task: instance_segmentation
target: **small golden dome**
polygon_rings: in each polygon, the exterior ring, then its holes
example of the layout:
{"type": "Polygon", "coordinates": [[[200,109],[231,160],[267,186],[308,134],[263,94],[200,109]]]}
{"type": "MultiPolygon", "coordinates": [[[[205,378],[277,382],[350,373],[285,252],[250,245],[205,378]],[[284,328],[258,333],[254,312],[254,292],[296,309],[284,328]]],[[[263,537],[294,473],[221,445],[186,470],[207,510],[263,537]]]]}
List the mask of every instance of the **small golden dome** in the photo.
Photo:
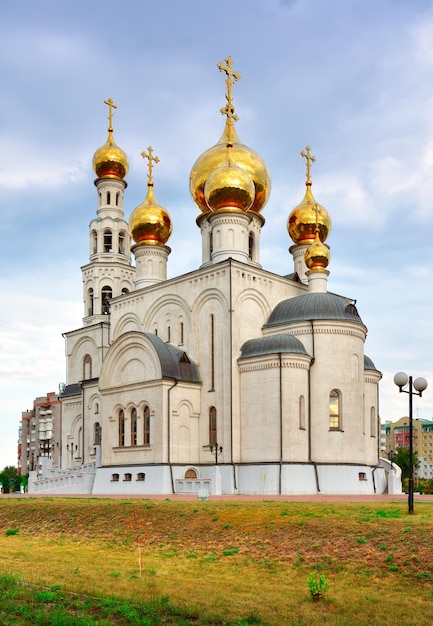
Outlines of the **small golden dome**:
{"type": "Polygon", "coordinates": [[[164,245],[170,237],[172,230],[171,218],[167,211],[157,203],[153,191],[153,184],[149,184],[146,199],[139,205],[135,208],[130,217],[129,223],[131,235],[137,244],[164,245]]]}
{"type": "Polygon", "coordinates": [[[210,174],[205,183],[204,192],[205,199],[208,209],[213,212],[223,211],[244,212],[250,210],[255,198],[255,186],[249,173],[231,160],[231,152],[232,146],[228,145],[226,150],[227,158],[225,162],[210,174]]]}
{"type": "Polygon", "coordinates": [[[288,231],[291,238],[295,244],[312,244],[315,240],[317,227],[319,236],[321,242],[324,242],[327,238],[331,229],[331,220],[328,213],[325,208],[317,203],[314,198],[311,189],[312,183],[310,175],[311,162],[315,162],[315,157],[310,154],[310,146],[307,146],[305,150],[301,152],[301,156],[306,158],[307,175],[305,196],[300,204],[293,209],[288,219],[287,226],[288,231]]]}
{"type": "Polygon", "coordinates": [[[124,179],[127,174],[129,167],[128,160],[125,153],[116,145],[110,133],[107,142],[96,151],[93,157],[93,168],[98,178],[111,178],[124,179]]]}
{"type": "Polygon", "coordinates": [[[93,157],[93,168],[98,178],[114,178],[122,180],[127,174],[129,167],[127,156],[115,143],[113,137],[113,131],[112,122],[113,114],[112,110],[117,107],[111,99],[103,102],[109,106],[109,125],[107,142],[96,151],[93,157]]]}
{"type": "Polygon", "coordinates": [[[320,241],[319,232],[317,228],[314,242],[309,246],[304,255],[304,259],[308,269],[312,270],[321,271],[326,269],[330,260],[330,251],[328,246],[320,241]]]}
{"type": "Polygon", "coordinates": [[[153,149],[150,145],[147,152],[142,151],[141,156],[148,161],[147,165],[148,169],[148,191],[145,200],[135,208],[130,217],[129,223],[131,235],[137,244],[164,245],[171,235],[172,229],[171,218],[167,211],[157,203],[153,190],[153,165],[159,163],[159,158],[153,155],[153,149]]]}
{"type": "Polygon", "coordinates": [[[326,240],[331,229],[331,220],[328,213],[325,208],[316,202],[311,191],[311,183],[307,183],[306,193],[302,202],[296,207],[292,211],[288,219],[287,226],[289,234],[295,244],[309,244],[313,243],[315,239],[316,219],[316,213],[318,222],[319,236],[322,242],[326,240]]]}

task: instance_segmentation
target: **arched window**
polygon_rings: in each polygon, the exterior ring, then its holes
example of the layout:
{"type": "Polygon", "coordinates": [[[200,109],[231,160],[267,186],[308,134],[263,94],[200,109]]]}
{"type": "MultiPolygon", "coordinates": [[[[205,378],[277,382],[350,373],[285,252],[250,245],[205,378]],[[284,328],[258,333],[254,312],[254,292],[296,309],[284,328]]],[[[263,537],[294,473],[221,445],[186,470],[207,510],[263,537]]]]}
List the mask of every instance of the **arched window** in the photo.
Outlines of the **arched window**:
{"type": "Polygon", "coordinates": [[[123,480],[127,482],[133,481],[132,480],[132,474],[130,473],[126,473],[124,474],[124,478],[123,480]]]}
{"type": "Polygon", "coordinates": [[[180,322],[179,327],[179,344],[182,345],[183,345],[184,341],[184,324],[181,320],[180,322]]]}
{"type": "Polygon", "coordinates": [[[119,411],[118,424],[118,445],[122,448],[125,444],[125,419],[124,412],[122,409],[119,411]]]}
{"type": "Polygon", "coordinates": [[[150,445],[150,410],[149,408],[146,404],[143,411],[143,444],[146,445],[150,445]]]}
{"type": "Polygon", "coordinates": [[[88,293],[88,314],[89,316],[93,315],[94,309],[94,293],[92,288],[89,288],[88,293]]]}
{"type": "Polygon", "coordinates": [[[116,199],[115,201],[117,207],[119,205],[120,197],[120,192],[119,190],[116,194],[116,199]]]}
{"type": "Polygon", "coordinates": [[[118,473],[114,473],[113,475],[112,473],[112,482],[118,482],[119,480],[119,475],[118,473]]]}
{"type": "Polygon", "coordinates": [[[209,318],[209,351],[210,365],[209,363],[210,371],[210,390],[213,391],[215,387],[214,388],[215,380],[215,333],[214,316],[212,313],[209,318]]]}
{"type": "Polygon", "coordinates": [[[134,407],[131,412],[131,445],[136,447],[137,443],[137,411],[135,407],[134,407]]]}
{"type": "Polygon", "coordinates": [[[102,313],[105,314],[109,314],[110,312],[110,305],[109,303],[112,298],[112,290],[109,286],[104,286],[102,289],[102,313]]]}
{"type": "Polygon", "coordinates": [[[101,445],[101,427],[99,422],[96,422],[94,425],[94,445],[101,445]]]}
{"type": "Polygon", "coordinates": [[[120,232],[119,234],[118,241],[119,250],[119,254],[125,255],[125,236],[124,232],[120,232]]]}
{"type": "Polygon", "coordinates": [[[105,253],[110,252],[112,252],[112,232],[109,230],[105,230],[104,233],[104,251],[105,253]]]}
{"type": "Polygon", "coordinates": [[[209,235],[209,260],[211,260],[213,251],[213,235],[212,231],[209,235]]]}
{"type": "Polygon", "coordinates": [[[87,380],[92,378],[92,359],[90,355],[86,354],[83,360],[83,380],[87,380]]]}
{"type": "Polygon", "coordinates": [[[249,259],[252,260],[253,260],[254,248],[254,237],[253,233],[249,233],[248,242],[248,251],[249,259]]]}
{"type": "Polygon", "coordinates": [[[92,230],[91,235],[91,254],[96,254],[97,252],[97,234],[96,230],[92,230]]]}
{"type": "Polygon", "coordinates": [[[329,400],[329,430],[341,430],[341,399],[339,391],[335,390],[330,391],[329,400]]]}
{"type": "Polygon", "coordinates": [[[305,430],[306,426],[305,421],[305,398],[302,394],[299,398],[299,428],[305,430]]]}
{"type": "Polygon", "coordinates": [[[111,203],[111,195],[110,191],[107,191],[106,197],[106,201],[107,205],[110,205],[111,203]]]}
{"type": "Polygon", "coordinates": [[[145,473],[140,472],[140,473],[137,474],[137,481],[145,481],[145,473]]]}
{"type": "Polygon", "coordinates": [[[217,444],[217,413],[216,409],[213,405],[209,410],[209,445],[217,444]]]}
{"type": "Polygon", "coordinates": [[[185,474],[185,479],[197,479],[197,473],[195,469],[191,468],[187,470],[185,474]]]}

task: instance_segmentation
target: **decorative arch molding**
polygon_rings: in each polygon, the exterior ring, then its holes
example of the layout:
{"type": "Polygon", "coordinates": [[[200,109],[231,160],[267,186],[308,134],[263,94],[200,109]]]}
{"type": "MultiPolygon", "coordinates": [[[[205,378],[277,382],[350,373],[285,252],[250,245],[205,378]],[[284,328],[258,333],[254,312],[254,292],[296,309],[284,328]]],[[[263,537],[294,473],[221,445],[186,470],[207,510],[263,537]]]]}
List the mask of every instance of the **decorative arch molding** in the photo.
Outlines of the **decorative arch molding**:
{"type": "Polygon", "coordinates": [[[99,387],[101,391],[104,391],[121,387],[127,384],[141,383],[162,378],[162,373],[160,361],[157,353],[151,342],[144,333],[138,332],[131,332],[126,335],[122,335],[115,340],[111,346],[102,365],[99,381],[99,387]]]}
{"type": "Polygon", "coordinates": [[[70,439],[74,440],[75,443],[77,443],[76,439],[79,431],[82,426],[82,414],[80,413],[81,414],[75,416],[71,423],[69,437],[70,439]]]}
{"type": "Polygon", "coordinates": [[[94,340],[91,337],[87,336],[79,339],[74,345],[71,354],[71,360],[74,362],[81,362],[82,358],[87,354],[96,362],[97,358],[98,350],[97,346],[94,340]]]}
{"type": "Polygon", "coordinates": [[[89,411],[90,410],[95,406],[95,403],[98,403],[99,407],[100,410],[101,406],[101,397],[99,393],[92,393],[87,400],[86,407],[89,411]]]}
{"type": "Polygon", "coordinates": [[[181,399],[177,405],[176,412],[181,415],[183,409],[186,409],[186,411],[191,418],[196,418],[200,417],[200,413],[195,411],[193,405],[190,401],[186,399],[181,399]]]}
{"type": "Polygon", "coordinates": [[[240,292],[234,304],[235,309],[241,308],[244,302],[252,301],[256,303],[259,307],[262,313],[263,323],[265,323],[271,314],[272,310],[269,304],[264,296],[255,289],[247,288],[240,292]]]}
{"type": "Polygon", "coordinates": [[[184,316],[184,322],[189,323],[191,316],[191,310],[183,298],[177,296],[172,294],[166,294],[153,303],[153,305],[149,307],[143,320],[143,328],[150,328],[156,317],[157,317],[168,307],[176,307],[180,309],[180,313],[184,316]]]}
{"type": "Polygon", "coordinates": [[[139,317],[133,313],[127,313],[118,321],[113,331],[113,339],[115,340],[123,334],[136,331],[136,332],[140,332],[142,327],[139,317]]]}
{"type": "Polygon", "coordinates": [[[221,306],[223,310],[228,311],[229,307],[229,303],[220,290],[213,288],[207,288],[202,291],[196,299],[193,305],[193,310],[200,312],[206,303],[217,300],[221,306]]]}

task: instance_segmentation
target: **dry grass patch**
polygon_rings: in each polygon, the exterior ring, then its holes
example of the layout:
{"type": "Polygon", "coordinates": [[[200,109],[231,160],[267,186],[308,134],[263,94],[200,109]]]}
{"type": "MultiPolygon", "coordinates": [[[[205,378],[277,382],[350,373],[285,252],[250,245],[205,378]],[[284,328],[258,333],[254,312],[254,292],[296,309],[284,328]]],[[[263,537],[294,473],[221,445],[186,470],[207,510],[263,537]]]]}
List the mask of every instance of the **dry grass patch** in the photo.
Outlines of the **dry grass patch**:
{"type": "Polygon", "coordinates": [[[169,597],[173,603],[202,618],[202,623],[246,625],[256,623],[280,626],[367,625],[399,624],[430,625],[433,615],[433,503],[417,504],[416,515],[408,517],[405,503],[336,504],[273,501],[253,502],[82,499],[50,498],[44,499],[16,498],[0,500],[0,548],[2,552],[1,571],[18,575],[22,581],[41,586],[59,585],[66,591],[105,597],[116,596],[135,602],[169,597]],[[306,580],[311,571],[323,572],[331,586],[322,602],[312,603],[306,580]],[[138,572],[137,536],[142,538],[142,575],[138,572]],[[5,535],[11,528],[18,533],[5,535]]]}

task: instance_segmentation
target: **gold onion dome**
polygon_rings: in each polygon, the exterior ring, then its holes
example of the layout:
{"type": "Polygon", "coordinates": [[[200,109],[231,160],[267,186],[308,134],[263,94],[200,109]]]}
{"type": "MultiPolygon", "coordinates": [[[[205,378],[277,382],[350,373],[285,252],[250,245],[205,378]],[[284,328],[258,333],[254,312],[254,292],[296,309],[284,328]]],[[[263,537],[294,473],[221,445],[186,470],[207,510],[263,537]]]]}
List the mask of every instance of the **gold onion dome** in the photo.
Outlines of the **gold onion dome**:
{"type": "Polygon", "coordinates": [[[153,190],[153,163],[158,163],[160,158],[152,156],[153,150],[150,146],[147,153],[141,152],[142,157],[148,159],[148,191],[145,200],[135,208],[130,217],[129,223],[131,235],[137,244],[164,245],[170,237],[172,230],[171,218],[168,212],[157,203],[153,190]]]}
{"type": "Polygon", "coordinates": [[[319,230],[319,237],[321,242],[326,241],[331,229],[331,220],[328,213],[325,208],[316,202],[311,190],[312,182],[310,176],[310,162],[315,162],[315,157],[310,155],[310,148],[308,145],[305,151],[301,151],[301,156],[306,157],[307,169],[306,191],[304,197],[301,203],[293,209],[288,219],[287,226],[289,234],[295,244],[312,244],[315,240],[316,223],[319,230]]]}
{"type": "Polygon", "coordinates": [[[251,207],[255,198],[255,187],[252,179],[249,173],[232,161],[230,156],[231,146],[227,145],[227,160],[218,168],[211,173],[206,181],[204,189],[204,195],[208,209],[212,212],[224,211],[243,212],[248,211],[251,207]]]}
{"type": "Polygon", "coordinates": [[[322,271],[326,269],[330,260],[330,251],[328,246],[320,241],[319,230],[317,227],[316,231],[314,243],[309,246],[304,255],[305,262],[309,270],[315,270],[322,271]]]}
{"type": "Polygon", "coordinates": [[[93,157],[93,168],[98,178],[113,178],[123,180],[127,174],[129,167],[127,156],[116,144],[113,138],[112,115],[112,109],[116,107],[111,98],[107,101],[103,102],[109,106],[109,125],[107,142],[96,151],[93,157]]]}
{"type": "Polygon", "coordinates": [[[250,177],[254,186],[254,198],[249,210],[259,213],[269,198],[271,185],[269,172],[264,161],[255,151],[241,143],[237,134],[234,124],[239,118],[235,115],[231,92],[234,82],[240,79],[240,75],[232,69],[232,60],[229,56],[224,63],[219,63],[218,68],[227,74],[226,85],[227,85],[226,106],[221,109],[221,113],[226,116],[225,128],[217,144],[207,150],[197,159],[192,168],[190,176],[190,191],[193,199],[201,212],[206,213],[210,210],[206,200],[205,187],[208,180],[219,168],[226,166],[227,154],[227,144],[231,145],[231,157],[237,168],[244,170],[250,177]]]}

